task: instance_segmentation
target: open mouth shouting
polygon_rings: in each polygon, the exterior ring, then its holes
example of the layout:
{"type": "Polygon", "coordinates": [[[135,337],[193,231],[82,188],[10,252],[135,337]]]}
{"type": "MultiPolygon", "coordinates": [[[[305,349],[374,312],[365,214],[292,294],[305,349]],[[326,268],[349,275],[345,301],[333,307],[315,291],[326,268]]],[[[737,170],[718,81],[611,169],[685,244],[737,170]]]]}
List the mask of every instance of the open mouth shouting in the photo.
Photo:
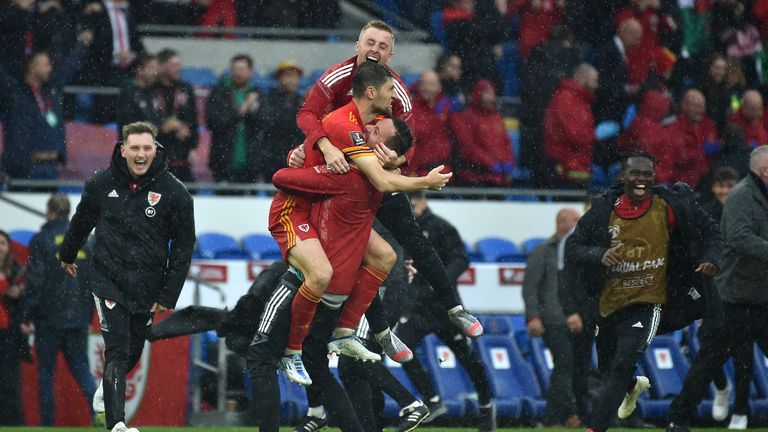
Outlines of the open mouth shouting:
{"type": "Polygon", "coordinates": [[[369,61],[373,62],[378,63],[380,59],[380,57],[379,53],[373,51],[369,51],[366,55],[366,60],[369,61]]]}

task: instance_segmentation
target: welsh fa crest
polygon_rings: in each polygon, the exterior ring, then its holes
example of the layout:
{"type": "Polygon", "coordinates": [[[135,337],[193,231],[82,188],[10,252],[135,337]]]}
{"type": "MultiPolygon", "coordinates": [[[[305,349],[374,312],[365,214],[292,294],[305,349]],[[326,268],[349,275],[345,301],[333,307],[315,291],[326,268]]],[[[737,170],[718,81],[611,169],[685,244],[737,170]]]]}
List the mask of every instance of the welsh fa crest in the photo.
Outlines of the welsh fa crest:
{"type": "Polygon", "coordinates": [[[161,198],[161,194],[154,192],[150,191],[149,190],[147,199],[150,206],[154,206],[159,202],[161,198]]]}

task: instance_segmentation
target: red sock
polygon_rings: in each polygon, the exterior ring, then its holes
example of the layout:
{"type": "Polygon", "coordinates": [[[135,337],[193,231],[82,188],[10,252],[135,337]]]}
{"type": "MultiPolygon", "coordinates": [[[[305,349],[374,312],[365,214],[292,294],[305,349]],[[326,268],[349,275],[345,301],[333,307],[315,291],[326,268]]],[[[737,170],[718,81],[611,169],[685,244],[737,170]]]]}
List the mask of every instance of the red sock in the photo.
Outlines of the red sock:
{"type": "Polygon", "coordinates": [[[362,316],[368,308],[374,297],[378,293],[378,289],[389,274],[371,267],[363,266],[358,273],[358,277],[349,297],[346,301],[337,325],[338,328],[355,329],[362,316]]]}
{"type": "Polygon", "coordinates": [[[302,284],[299,289],[292,302],[291,311],[291,321],[286,349],[301,351],[302,347],[303,341],[308,331],[315,314],[318,302],[320,301],[320,297],[315,296],[307,286],[306,284],[302,284]]]}

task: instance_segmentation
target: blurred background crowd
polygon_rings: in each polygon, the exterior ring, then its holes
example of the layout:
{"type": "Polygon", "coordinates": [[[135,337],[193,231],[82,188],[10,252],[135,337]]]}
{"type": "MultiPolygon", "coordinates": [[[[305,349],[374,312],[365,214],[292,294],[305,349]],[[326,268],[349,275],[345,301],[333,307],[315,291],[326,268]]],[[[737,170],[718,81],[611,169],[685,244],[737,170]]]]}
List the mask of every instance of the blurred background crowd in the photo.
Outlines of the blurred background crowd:
{"type": "MultiPolygon", "coordinates": [[[[346,18],[355,7],[391,23],[399,31],[424,30],[427,41],[441,48],[430,70],[397,70],[412,92],[417,153],[409,172],[422,173],[442,163],[456,172],[455,185],[472,186],[586,189],[608,185],[618,173],[618,156],[622,150],[639,149],[652,153],[658,160],[658,181],[669,184],[680,180],[708,192],[713,170],[730,165],[744,176],[748,151],[768,141],[768,125],[763,102],[768,74],[763,40],[768,36],[768,0],[292,0],[288,1],[188,0],[4,0],[0,13],[0,89],[3,125],[2,173],[9,179],[57,179],[67,158],[66,122],[76,121],[115,127],[136,120],[151,120],[161,128],[160,142],[169,149],[172,169],[183,181],[206,180],[240,183],[270,182],[272,173],[282,166],[287,150],[303,141],[294,119],[305,93],[325,69],[305,70],[303,58],[285,52],[285,61],[269,71],[255,70],[256,51],[232,58],[229,65],[190,66],[172,44],[151,53],[142,40],[145,33],[185,28],[192,29],[177,38],[240,40],[254,37],[242,29],[360,29],[346,18]],[[197,179],[192,168],[202,156],[210,177],[197,179]],[[210,151],[199,153],[199,143],[210,135],[210,151]]],[[[328,59],[327,67],[343,59],[328,59]]]]}

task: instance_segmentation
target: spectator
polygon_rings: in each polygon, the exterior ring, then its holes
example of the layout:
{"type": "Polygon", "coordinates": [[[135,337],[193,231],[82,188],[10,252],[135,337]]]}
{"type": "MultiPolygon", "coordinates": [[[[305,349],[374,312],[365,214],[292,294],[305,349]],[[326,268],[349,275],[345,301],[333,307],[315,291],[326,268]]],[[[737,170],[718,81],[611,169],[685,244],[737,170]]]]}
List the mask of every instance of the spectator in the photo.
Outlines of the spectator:
{"type": "Polygon", "coordinates": [[[705,147],[709,148],[716,147],[719,138],[714,123],[706,114],[706,101],[702,93],[695,89],[689,89],[683,96],[680,112],[671,127],[674,132],[679,136],[675,139],[682,140],[683,146],[675,168],[675,179],[691,185],[696,185],[701,177],[709,171],[709,163],[705,155],[705,147]]]}
{"type": "Polygon", "coordinates": [[[745,141],[743,129],[739,126],[734,124],[728,124],[722,137],[722,147],[720,152],[713,157],[711,163],[713,171],[720,167],[733,167],[739,174],[739,178],[745,177],[749,171],[748,165],[749,155],[752,150],[745,141]]]}
{"type": "Polygon", "coordinates": [[[566,0],[512,0],[507,3],[507,8],[506,12],[507,16],[512,17],[516,15],[520,15],[520,29],[519,50],[521,58],[526,58],[535,46],[547,40],[552,26],[560,22],[565,14],[566,6],[566,0]]]}
{"type": "MultiPolygon", "coordinates": [[[[81,69],[77,82],[84,85],[109,86],[117,86],[130,76],[130,70],[137,57],[145,53],[128,0],[108,0],[98,1],[90,0],[83,4],[81,20],[83,27],[92,31],[94,42],[85,63],[81,69]]],[[[94,95],[94,121],[101,123],[107,123],[115,120],[115,101],[114,96],[106,95],[94,95]]]]}
{"type": "Polygon", "coordinates": [[[670,96],[666,93],[655,90],[645,91],[642,96],[637,115],[629,129],[622,134],[618,142],[620,150],[638,150],[652,154],[657,161],[656,176],[657,183],[671,185],[675,179],[675,163],[679,159],[683,144],[677,133],[673,130],[664,126],[664,120],[668,114],[671,103],[670,96]]]}
{"type": "Polygon", "coordinates": [[[582,187],[590,181],[593,149],[596,138],[594,129],[595,125],[591,107],[598,87],[598,73],[594,67],[586,63],[583,63],[576,68],[572,78],[563,79],[547,107],[544,118],[544,152],[552,166],[557,186],[566,187],[582,187]]]}
{"type": "Polygon", "coordinates": [[[741,126],[744,132],[744,137],[748,147],[755,148],[762,145],[768,144],[768,133],[764,126],[764,110],[763,99],[760,93],[755,90],[747,90],[742,97],[739,109],[729,116],[729,122],[741,126]]]}
{"type": "MultiPolygon", "coordinates": [[[[41,426],[54,426],[55,408],[54,381],[57,353],[61,351],[73,376],[89,404],[96,390],[96,385],[88,363],[88,331],[93,309],[93,299],[84,282],[67,277],[57,258],[58,251],[69,224],[70,202],[65,195],[55,194],[48,201],[46,211],[46,222],[39,233],[34,236],[30,243],[27,289],[24,304],[24,321],[27,326],[34,325],[35,341],[37,356],[41,426]]],[[[86,274],[90,253],[90,247],[78,252],[78,269],[86,274]]]]}
{"type": "Polygon", "coordinates": [[[595,109],[596,117],[601,120],[610,119],[614,121],[621,121],[629,104],[637,95],[640,88],[639,83],[630,83],[629,75],[631,67],[630,62],[634,60],[627,55],[639,46],[643,33],[643,27],[636,18],[628,18],[620,23],[616,33],[612,40],[604,45],[598,50],[595,60],[595,65],[600,77],[601,84],[596,93],[597,98],[595,109]]]}
{"type": "Polygon", "coordinates": [[[201,16],[208,8],[211,0],[148,0],[150,1],[132,2],[132,7],[135,13],[136,19],[139,23],[155,24],[188,25],[193,25],[197,24],[201,16]]]}
{"type": "Polygon", "coordinates": [[[34,50],[32,34],[35,11],[35,0],[4,0],[0,5],[0,64],[13,78],[23,79],[24,67],[34,50]]]}
{"type": "MultiPolygon", "coordinates": [[[[724,317],[711,323],[714,327],[708,344],[703,344],[689,370],[682,388],[670,405],[668,432],[689,432],[689,422],[716,372],[721,369],[727,359],[737,351],[741,351],[757,342],[764,351],[768,350],[765,329],[762,324],[768,317],[768,293],[765,289],[766,271],[768,267],[768,221],[763,216],[768,206],[766,199],[766,186],[768,182],[768,146],[759,146],[752,152],[749,160],[750,172],[731,192],[723,207],[721,226],[724,243],[724,255],[716,281],[721,298],[724,317]]],[[[746,429],[748,424],[747,413],[734,412],[728,429],[746,429]]],[[[752,370],[745,370],[744,373],[752,375],[752,370]]]]}
{"type": "Polygon", "coordinates": [[[154,104],[160,115],[158,126],[159,132],[157,139],[166,149],[170,172],[183,182],[190,182],[194,181],[190,165],[197,155],[193,150],[197,147],[199,136],[197,126],[198,121],[195,95],[193,87],[181,79],[181,59],[177,52],[171,49],[163,49],[157,55],[159,72],[154,104]]]}
{"type": "Polygon", "coordinates": [[[565,17],[566,23],[575,33],[577,41],[586,43],[592,46],[599,46],[609,42],[615,33],[616,27],[614,24],[614,19],[618,11],[625,5],[626,1],[584,0],[575,0],[567,2],[567,9],[565,17]]]}
{"type": "Polygon", "coordinates": [[[0,93],[4,93],[9,107],[14,107],[6,112],[2,161],[2,169],[9,177],[32,179],[55,179],[59,177],[59,165],[65,162],[67,157],[61,96],[63,87],[78,70],[94,35],[89,31],[83,31],[79,37],[79,42],[63,63],[54,69],[47,53],[39,52],[33,55],[27,65],[23,82],[17,81],[4,70],[0,69],[0,93]]]}
{"type": "Polygon", "coordinates": [[[127,81],[122,88],[118,97],[117,110],[117,123],[119,129],[128,124],[139,121],[146,121],[156,124],[160,124],[160,113],[155,105],[155,88],[158,72],[158,64],[156,56],[144,55],[136,61],[136,75],[134,79],[127,81]]]}
{"type": "Polygon", "coordinates": [[[531,170],[534,187],[548,186],[547,172],[543,152],[543,126],[541,120],[554,93],[563,78],[569,77],[581,61],[580,54],[574,47],[574,36],[572,31],[566,26],[558,24],[553,26],[549,40],[534,47],[527,59],[521,62],[521,89],[520,93],[521,105],[525,107],[519,114],[521,143],[520,148],[520,166],[531,170]]]}
{"type": "Polygon", "coordinates": [[[727,86],[726,77],[728,63],[725,57],[720,54],[713,54],[705,66],[704,75],[701,79],[700,84],[701,90],[707,102],[707,115],[714,121],[719,133],[723,133],[725,128],[730,107],[731,92],[727,86]]]}
{"type": "Polygon", "coordinates": [[[755,54],[762,50],[762,44],[759,31],[751,21],[751,11],[749,6],[753,1],[741,0],[719,0],[714,2],[711,13],[711,23],[712,33],[717,51],[726,53],[729,58],[739,59],[748,85],[753,86],[758,84],[756,71],[755,54]]]}
{"type": "MultiPolygon", "coordinates": [[[[207,4],[207,7],[196,24],[201,26],[210,27],[234,27],[238,25],[238,18],[235,0],[197,0],[198,4],[207,4]]],[[[233,38],[235,36],[231,35],[227,37],[233,38]]]]}
{"type": "Polygon", "coordinates": [[[414,90],[412,118],[414,140],[418,143],[418,148],[409,164],[409,172],[422,176],[439,165],[445,165],[445,172],[452,172],[453,145],[451,137],[448,132],[447,123],[448,113],[451,107],[451,101],[443,95],[440,81],[436,72],[428,70],[422,73],[421,77],[414,90]]]}
{"type": "Polygon", "coordinates": [[[453,114],[449,120],[449,127],[457,141],[457,151],[458,159],[456,169],[457,182],[475,186],[493,186],[502,187],[511,185],[511,176],[514,163],[511,146],[502,115],[498,111],[496,105],[496,93],[493,84],[487,80],[480,80],[474,85],[471,102],[463,111],[453,114]]]}
{"type": "Polygon", "coordinates": [[[464,88],[471,88],[477,80],[483,78],[491,81],[500,89],[500,78],[497,71],[495,61],[501,54],[501,48],[498,44],[503,40],[504,36],[503,20],[493,1],[489,0],[453,0],[444,11],[444,20],[449,50],[461,58],[464,67],[463,76],[464,88]]]}
{"type": "Polygon", "coordinates": [[[443,93],[450,98],[452,103],[451,110],[456,111],[465,105],[467,98],[464,90],[462,86],[462,60],[456,55],[449,52],[444,52],[438,59],[436,65],[436,71],[439,77],[443,93]]]}
{"type": "Polygon", "coordinates": [[[681,18],[681,29],[683,46],[681,50],[681,54],[687,52],[690,59],[700,59],[703,54],[705,56],[712,51],[712,40],[710,32],[710,12],[713,1],[701,1],[678,2],[681,18]]]}
{"type": "Polygon", "coordinates": [[[573,428],[581,426],[575,403],[574,386],[574,359],[571,348],[570,332],[566,324],[566,318],[558,297],[558,247],[563,238],[576,226],[580,216],[576,209],[566,208],[558,212],[556,219],[556,231],[554,235],[533,249],[528,258],[522,292],[525,308],[526,323],[529,334],[534,337],[543,337],[547,347],[551,352],[554,365],[547,395],[547,404],[543,419],[544,427],[560,427],[573,428]]]}
{"type": "Polygon", "coordinates": [[[206,109],[206,120],[211,132],[211,150],[209,164],[215,181],[220,182],[250,183],[258,181],[258,172],[254,163],[260,144],[257,117],[261,106],[259,94],[251,82],[253,71],[253,61],[248,55],[236,55],[230,61],[230,76],[223,76],[219,82],[212,90],[208,98],[206,109]]]}
{"type": "Polygon", "coordinates": [[[286,166],[286,157],[291,149],[303,141],[304,137],[296,122],[297,114],[304,102],[304,98],[298,92],[303,72],[296,64],[290,61],[279,63],[275,76],[278,85],[266,95],[260,114],[260,120],[264,131],[263,146],[262,150],[258,152],[259,162],[259,174],[263,182],[271,182],[272,175],[281,168],[286,166]]]}
{"type": "Polygon", "coordinates": [[[672,17],[661,10],[661,0],[632,0],[630,5],[621,10],[616,14],[615,21],[617,29],[625,19],[636,18],[643,28],[641,39],[636,49],[627,53],[629,61],[628,79],[630,84],[640,84],[645,80],[659,49],[665,48],[662,38],[672,35],[677,30],[677,26],[672,17]]]}
{"type": "Polygon", "coordinates": [[[759,31],[762,40],[768,40],[768,0],[757,0],[753,2],[752,14],[752,18],[759,31]]]}
{"type": "Polygon", "coordinates": [[[0,230],[0,425],[7,426],[20,426],[24,424],[21,402],[21,382],[20,355],[18,347],[18,341],[20,336],[18,311],[19,301],[24,295],[25,286],[23,282],[25,274],[23,267],[14,260],[11,251],[11,239],[6,232],[0,230]]]}

